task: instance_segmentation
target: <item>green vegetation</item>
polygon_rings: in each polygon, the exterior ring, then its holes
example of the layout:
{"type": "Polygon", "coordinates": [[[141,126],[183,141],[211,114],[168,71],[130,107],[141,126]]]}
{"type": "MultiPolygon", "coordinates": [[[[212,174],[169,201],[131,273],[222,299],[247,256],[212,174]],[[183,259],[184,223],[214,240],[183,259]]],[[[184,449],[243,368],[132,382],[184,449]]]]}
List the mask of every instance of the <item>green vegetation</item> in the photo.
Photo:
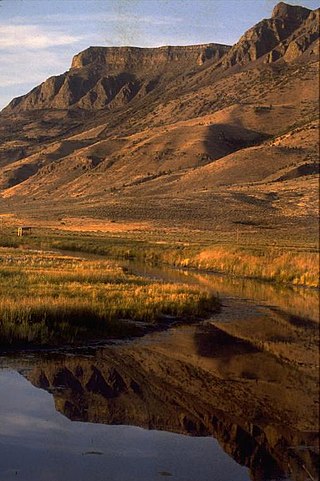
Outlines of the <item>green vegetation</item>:
{"type": "Polygon", "coordinates": [[[142,326],[136,323],[140,321],[150,325],[168,321],[168,317],[176,319],[195,319],[207,316],[218,307],[218,300],[209,294],[185,285],[169,284],[153,281],[126,273],[123,268],[110,261],[98,260],[89,260],[50,253],[25,251],[13,249],[0,249],[0,345],[13,345],[30,343],[38,345],[53,344],[63,342],[74,343],[83,340],[136,335],[142,333],[142,326]]]}

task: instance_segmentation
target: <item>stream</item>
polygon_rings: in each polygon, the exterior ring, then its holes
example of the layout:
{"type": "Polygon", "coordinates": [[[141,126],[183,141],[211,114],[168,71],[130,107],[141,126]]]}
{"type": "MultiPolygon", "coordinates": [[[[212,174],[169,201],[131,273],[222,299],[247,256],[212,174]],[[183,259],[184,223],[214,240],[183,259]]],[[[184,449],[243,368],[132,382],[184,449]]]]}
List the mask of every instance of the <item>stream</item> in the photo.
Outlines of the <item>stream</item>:
{"type": "Polygon", "coordinates": [[[318,376],[319,293],[310,289],[281,287],[268,283],[204,273],[152,267],[130,261],[125,267],[132,272],[167,281],[189,283],[218,294],[223,308],[209,320],[197,324],[176,326],[161,332],[154,332],[133,340],[109,343],[96,349],[83,349],[62,353],[58,351],[32,352],[0,356],[0,481],[153,481],[167,479],[178,481],[314,481],[319,479],[318,457],[319,453],[318,418],[319,407],[318,376]]]}

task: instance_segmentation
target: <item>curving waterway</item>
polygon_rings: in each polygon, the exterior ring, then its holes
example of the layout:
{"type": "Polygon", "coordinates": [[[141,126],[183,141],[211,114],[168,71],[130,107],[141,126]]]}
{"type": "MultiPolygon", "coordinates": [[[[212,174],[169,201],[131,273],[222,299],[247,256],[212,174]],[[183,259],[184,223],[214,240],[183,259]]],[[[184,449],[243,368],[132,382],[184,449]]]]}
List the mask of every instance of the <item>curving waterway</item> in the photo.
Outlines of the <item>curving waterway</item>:
{"type": "Polygon", "coordinates": [[[195,272],[157,268],[131,263],[126,267],[134,272],[170,281],[191,283],[217,293],[221,298],[222,310],[207,321],[189,326],[176,326],[166,331],[149,334],[141,338],[124,342],[114,342],[102,347],[75,350],[63,353],[58,351],[4,355],[0,356],[0,480],[47,481],[154,481],[168,478],[177,481],[225,481],[318,480],[318,464],[318,371],[319,299],[317,290],[277,287],[271,284],[195,272]]]}

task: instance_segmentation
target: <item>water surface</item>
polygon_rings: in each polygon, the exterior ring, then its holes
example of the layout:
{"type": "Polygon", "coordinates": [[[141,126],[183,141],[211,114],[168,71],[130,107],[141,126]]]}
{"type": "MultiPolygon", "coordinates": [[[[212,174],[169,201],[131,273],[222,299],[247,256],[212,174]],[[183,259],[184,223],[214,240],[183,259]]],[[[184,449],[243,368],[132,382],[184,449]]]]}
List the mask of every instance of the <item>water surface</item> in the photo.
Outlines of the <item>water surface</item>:
{"type": "Polygon", "coordinates": [[[224,309],[208,321],[197,325],[176,327],[165,332],[150,334],[140,339],[64,354],[60,352],[32,353],[1,357],[0,388],[0,481],[19,479],[25,481],[64,481],[83,480],[150,481],[168,478],[179,481],[229,481],[314,480],[318,478],[317,456],[318,450],[318,357],[317,292],[308,290],[277,288],[272,285],[204,274],[154,269],[133,265],[132,270],[147,270],[146,274],[175,281],[187,281],[219,293],[224,309]]]}

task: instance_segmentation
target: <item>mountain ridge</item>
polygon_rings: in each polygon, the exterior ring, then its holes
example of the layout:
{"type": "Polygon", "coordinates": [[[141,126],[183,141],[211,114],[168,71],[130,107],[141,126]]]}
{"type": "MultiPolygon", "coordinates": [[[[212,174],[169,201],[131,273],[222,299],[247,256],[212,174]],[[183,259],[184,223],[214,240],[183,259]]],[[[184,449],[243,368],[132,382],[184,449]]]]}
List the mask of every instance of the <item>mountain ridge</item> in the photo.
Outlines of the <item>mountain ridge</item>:
{"type": "Polygon", "coordinates": [[[74,57],[69,71],[59,76],[52,77],[26,95],[14,100],[0,113],[0,205],[13,204],[33,212],[34,199],[47,211],[47,203],[57,202],[57,209],[89,209],[90,215],[143,218],[150,215],[155,223],[162,205],[161,222],[172,223],[177,204],[181,206],[181,222],[191,222],[190,212],[203,212],[203,222],[195,214],[194,223],[221,225],[222,219],[232,228],[234,218],[254,218],[256,224],[267,215],[285,230],[295,223],[303,230],[308,219],[315,218],[315,185],[318,157],[316,130],[318,114],[318,11],[286,5],[282,2],[275,7],[271,18],[263,20],[247,31],[233,47],[215,44],[179,47],[140,48],[136,47],[90,47],[74,57]],[[249,207],[242,192],[244,188],[254,201],[249,207]],[[268,190],[277,192],[277,198],[267,195],[268,190]]]}
{"type": "Polygon", "coordinates": [[[12,100],[4,110],[8,111],[50,108],[69,108],[73,106],[86,109],[105,108],[115,97],[120,96],[120,104],[130,102],[144,86],[146,93],[153,89],[157,82],[157,77],[164,74],[165,66],[175,64],[174,76],[194,67],[213,62],[214,70],[227,69],[235,65],[242,67],[267,55],[264,62],[273,62],[283,58],[289,62],[298,57],[312,44],[318,35],[319,12],[298,6],[291,6],[281,2],[273,8],[271,19],[265,19],[249,29],[234,46],[212,43],[182,46],[166,46],[151,48],[124,46],[120,47],[90,47],[74,56],[69,70],[63,74],[51,77],[27,94],[12,100]],[[292,44],[296,39],[293,34],[310,18],[312,25],[312,35],[303,42],[292,44]],[[142,73],[153,78],[146,81],[142,73]],[[88,75],[87,67],[92,67],[88,75]],[[290,53],[286,55],[288,48],[290,53]],[[79,75],[83,68],[83,74],[79,75]]]}
{"type": "Polygon", "coordinates": [[[27,110],[35,108],[68,108],[76,104],[80,108],[104,108],[119,94],[123,93],[123,102],[130,101],[144,86],[146,93],[152,90],[157,83],[159,75],[174,76],[193,66],[202,65],[206,62],[217,60],[227,52],[229,46],[211,43],[206,44],[183,46],[169,46],[153,48],[127,47],[89,47],[73,57],[70,69],[63,74],[51,77],[27,94],[14,99],[3,111],[20,109],[27,110]],[[168,66],[174,64],[171,74],[167,72],[168,66]],[[100,97],[100,101],[94,102],[100,97]],[[101,101],[102,96],[105,102],[101,101]]]}

